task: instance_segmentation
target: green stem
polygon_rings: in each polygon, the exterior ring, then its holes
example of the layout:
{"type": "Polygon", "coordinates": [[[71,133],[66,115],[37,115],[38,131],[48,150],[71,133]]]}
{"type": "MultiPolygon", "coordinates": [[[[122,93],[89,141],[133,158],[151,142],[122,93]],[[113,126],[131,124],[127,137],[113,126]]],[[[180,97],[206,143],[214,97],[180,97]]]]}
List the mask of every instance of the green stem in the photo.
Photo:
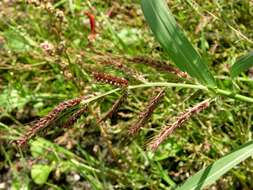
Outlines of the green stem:
{"type": "MultiPolygon", "coordinates": [[[[128,87],[129,90],[141,88],[156,87],[174,87],[185,88],[198,89],[206,91],[210,91],[208,88],[202,85],[187,84],[177,83],[158,82],[150,82],[152,83],[148,83],[137,85],[133,85],[128,87]]],[[[218,94],[242,101],[247,102],[253,103],[253,98],[245,96],[239,94],[235,94],[232,92],[220,89],[215,89],[215,92],[218,94]]],[[[107,92],[82,101],[82,104],[86,104],[90,102],[101,98],[114,93],[122,89],[118,88],[107,92]]]]}
{"type": "Polygon", "coordinates": [[[236,94],[232,92],[220,89],[217,89],[216,93],[217,91],[217,93],[222,95],[225,96],[235,99],[241,100],[241,101],[253,103],[253,98],[251,97],[244,96],[239,94],[236,94]]]}
{"type": "Polygon", "coordinates": [[[139,85],[129,86],[128,89],[144,88],[151,87],[175,87],[186,88],[197,89],[206,90],[207,92],[208,88],[202,85],[187,84],[181,83],[176,83],[160,82],[151,82],[149,83],[141,84],[139,85]]]}
{"type": "MultiPolygon", "coordinates": [[[[253,79],[252,79],[248,77],[237,77],[236,76],[235,81],[249,82],[253,82],[253,79]]],[[[218,75],[220,76],[215,76],[214,75],[215,79],[226,80],[232,81],[234,79],[230,78],[232,77],[226,76],[218,75]]]]}

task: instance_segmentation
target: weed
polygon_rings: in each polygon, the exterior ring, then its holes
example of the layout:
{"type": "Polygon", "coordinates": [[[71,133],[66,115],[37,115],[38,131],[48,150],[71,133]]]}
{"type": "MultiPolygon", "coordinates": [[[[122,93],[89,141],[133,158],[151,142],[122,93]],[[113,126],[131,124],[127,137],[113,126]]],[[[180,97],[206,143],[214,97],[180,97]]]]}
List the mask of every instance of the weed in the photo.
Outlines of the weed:
{"type": "Polygon", "coordinates": [[[210,3],[197,1],[168,1],[171,12],[166,7],[165,1],[143,0],[140,7],[139,2],[126,0],[114,1],[52,1],[29,0],[25,1],[0,1],[0,183],[0,187],[15,189],[49,189],[173,189],[189,178],[182,188],[252,189],[252,159],[246,159],[252,155],[252,81],[248,69],[252,64],[252,53],[248,53],[252,43],[251,36],[252,14],[250,1],[235,1],[210,3]],[[143,150],[146,142],[150,142],[149,148],[156,151],[143,150]],[[149,24],[158,43],[154,39],[145,22],[149,24]],[[12,140],[21,146],[18,150],[11,144],[12,140]],[[29,145],[26,151],[21,148],[25,144],[29,145]],[[176,15],[176,21],[171,14],[176,15]]]}

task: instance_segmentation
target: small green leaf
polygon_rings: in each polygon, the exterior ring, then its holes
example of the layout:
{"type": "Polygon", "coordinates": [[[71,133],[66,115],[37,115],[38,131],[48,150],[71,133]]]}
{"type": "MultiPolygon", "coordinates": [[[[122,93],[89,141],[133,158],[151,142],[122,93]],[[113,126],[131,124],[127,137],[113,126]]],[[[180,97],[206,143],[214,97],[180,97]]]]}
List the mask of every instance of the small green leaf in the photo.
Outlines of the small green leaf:
{"type": "Polygon", "coordinates": [[[36,139],[37,140],[31,141],[31,143],[30,150],[33,157],[36,158],[41,156],[45,153],[44,144],[40,142],[40,141],[36,139]]]}
{"type": "Polygon", "coordinates": [[[30,48],[29,44],[28,43],[24,37],[20,35],[16,32],[12,30],[8,30],[8,31],[4,33],[5,39],[6,39],[6,43],[9,49],[16,52],[24,52],[29,50],[30,48]]]}
{"type": "Polygon", "coordinates": [[[11,187],[9,188],[6,187],[6,189],[17,190],[30,190],[31,188],[29,187],[30,179],[28,176],[29,175],[22,175],[22,178],[21,176],[17,176],[13,178],[11,183],[11,187]]]}
{"type": "Polygon", "coordinates": [[[239,148],[218,160],[206,168],[205,168],[201,170],[191,177],[181,186],[176,189],[177,190],[198,190],[202,189],[208,185],[210,185],[235,166],[249,157],[253,155],[253,141],[250,141],[239,148]]]}
{"type": "Polygon", "coordinates": [[[238,75],[242,72],[247,70],[248,69],[253,66],[253,51],[251,52],[237,60],[233,65],[230,70],[230,73],[232,77],[236,77],[238,75]]]}
{"type": "Polygon", "coordinates": [[[52,169],[51,167],[47,165],[43,165],[37,164],[38,165],[33,165],[32,168],[31,172],[31,176],[33,180],[36,184],[41,185],[47,182],[48,177],[52,169]]]}
{"type": "Polygon", "coordinates": [[[198,53],[193,47],[184,34],[177,25],[177,24],[172,14],[168,8],[165,0],[142,0],[141,3],[143,12],[146,19],[150,27],[156,38],[174,62],[181,70],[186,72],[190,75],[195,78],[200,82],[207,85],[212,86],[216,86],[215,81],[213,75],[209,71],[207,66],[205,62],[198,53]]]}

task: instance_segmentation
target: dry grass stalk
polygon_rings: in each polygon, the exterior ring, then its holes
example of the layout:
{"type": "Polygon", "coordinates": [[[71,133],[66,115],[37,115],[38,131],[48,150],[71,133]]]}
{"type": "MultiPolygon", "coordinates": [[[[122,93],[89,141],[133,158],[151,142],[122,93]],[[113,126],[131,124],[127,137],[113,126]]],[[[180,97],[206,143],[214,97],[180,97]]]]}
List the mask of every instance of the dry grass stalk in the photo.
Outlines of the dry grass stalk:
{"type": "Polygon", "coordinates": [[[164,61],[163,61],[152,59],[148,57],[140,56],[136,56],[138,57],[130,58],[130,60],[131,62],[136,63],[140,63],[145,64],[156,69],[160,71],[163,71],[168,73],[172,73],[180,77],[186,78],[188,77],[187,73],[183,72],[182,72],[178,69],[168,64],[164,61]]]}
{"type": "Polygon", "coordinates": [[[209,107],[211,101],[210,98],[199,103],[181,114],[177,117],[176,121],[172,124],[168,125],[162,129],[162,131],[151,141],[149,146],[152,151],[156,150],[161,143],[177,128],[181,126],[191,117],[195,114],[196,114],[209,107]]]}
{"type": "Polygon", "coordinates": [[[100,119],[99,118],[98,124],[102,122],[103,120],[104,122],[107,118],[111,118],[114,113],[116,113],[120,106],[124,103],[127,98],[128,94],[128,91],[126,89],[123,91],[123,95],[118,99],[117,100],[113,105],[109,111],[100,119]]]}
{"type": "Polygon", "coordinates": [[[129,133],[132,134],[136,134],[140,129],[140,128],[144,126],[150,118],[154,111],[161,102],[164,96],[165,96],[165,92],[164,90],[160,90],[158,94],[151,98],[145,110],[139,114],[139,117],[137,121],[133,124],[129,130],[129,133]]]}
{"type": "Polygon", "coordinates": [[[94,79],[100,82],[101,82],[113,85],[117,87],[126,88],[128,85],[128,81],[126,79],[118,77],[103,73],[99,72],[93,72],[93,75],[94,79]]]}
{"type": "Polygon", "coordinates": [[[64,123],[63,128],[66,128],[73,125],[83,114],[87,112],[87,107],[84,107],[82,108],[77,111],[64,123]]]}
{"type": "Polygon", "coordinates": [[[44,129],[55,121],[62,112],[79,104],[83,98],[73,98],[75,99],[68,100],[61,103],[54,108],[49,114],[42,118],[37,122],[36,121],[35,125],[26,132],[23,137],[22,137],[15,142],[18,146],[22,146],[22,145],[26,144],[26,142],[41,130],[44,129]]]}

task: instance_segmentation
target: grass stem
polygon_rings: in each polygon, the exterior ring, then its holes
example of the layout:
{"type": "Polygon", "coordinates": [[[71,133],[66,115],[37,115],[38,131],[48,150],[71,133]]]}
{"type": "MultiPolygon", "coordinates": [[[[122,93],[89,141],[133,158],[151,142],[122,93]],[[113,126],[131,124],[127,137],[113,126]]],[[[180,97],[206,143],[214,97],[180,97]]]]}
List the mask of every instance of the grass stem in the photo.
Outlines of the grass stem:
{"type": "MultiPolygon", "coordinates": [[[[128,89],[131,90],[141,88],[160,87],[174,87],[183,88],[198,89],[206,91],[210,91],[208,88],[202,85],[187,84],[181,83],[177,83],[159,82],[151,82],[149,83],[144,83],[144,84],[128,86],[128,89]]],[[[236,94],[230,91],[225,90],[221,89],[215,89],[216,93],[222,95],[222,96],[226,96],[234,99],[241,100],[241,101],[253,103],[253,97],[248,97],[240,94],[236,94]]],[[[107,92],[82,101],[82,104],[86,104],[93,101],[101,98],[114,93],[120,90],[120,88],[118,88],[107,92]]]]}

